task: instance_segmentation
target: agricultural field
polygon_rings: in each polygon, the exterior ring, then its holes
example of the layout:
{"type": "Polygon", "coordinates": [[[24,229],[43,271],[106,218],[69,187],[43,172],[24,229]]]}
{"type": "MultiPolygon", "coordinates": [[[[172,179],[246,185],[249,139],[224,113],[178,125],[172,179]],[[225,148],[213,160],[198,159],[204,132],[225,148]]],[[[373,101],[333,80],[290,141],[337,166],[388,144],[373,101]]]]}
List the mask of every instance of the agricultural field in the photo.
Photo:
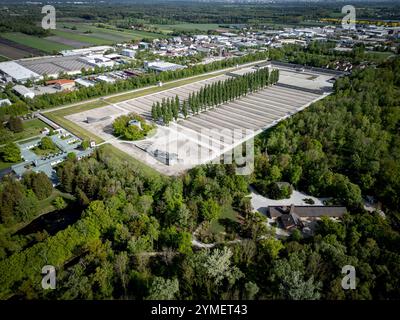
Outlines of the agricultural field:
{"type": "Polygon", "coordinates": [[[0,36],[3,38],[25,46],[48,53],[52,53],[57,52],[63,50],[71,49],[74,47],[67,45],[63,44],[52,41],[38,37],[32,36],[17,32],[13,33],[2,33],[0,36]]]}
{"type": "Polygon", "coordinates": [[[52,35],[45,38],[42,38],[17,32],[6,32],[0,34],[0,61],[4,61],[8,59],[18,59],[55,53],[64,50],[102,45],[110,45],[121,42],[137,41],[144,39],[152,39],[166,37],[163,34],[140,31],[116,29],[110,26],[103,28],[87,23],[67,23],[60,23],[57,30],[51,31],[52,35]]]}
{"type": "Polygon", "coordinates": [[[35,56],[44,54],[44,52],[40,50],[32,48],[22,44],[17,43],[1,37],[1,34],[0,37],[0,56],[11,60],[18,59],[35,56]]]}
{"type": "MultiPolygon", "coordinates": [[[[0,38],[0,55],[1,55],[0,59],[2,59],[2,57],[5,57],[9,59],[18,59],[23,58],[29,56],[29,53],[25,51],[11,47],[10,45],[1,43],[3,39],[0,38]]],[[[5,60],[0,60],[3,61],[5,60]]]]}
{"type": "Polygon", "coordinates": [[[68,32],[79,37],[74,39],[85,42],[96,41],[102,41],[101,45],[102,44],[110,44],[118,42],[122,42],[135,40],[148,39],[152,39],[164,37],[164,35],[162,34],[140,31],[131,30],[118,30],[110,26],[106,28],[98,27],[94,25],[85,23],[74,24],[64,23],[61,30],[68,32]],[[71,30],[74,26],[77,30],[71,30]]]}
{"type": "Polygon", "coordinates": [[[109,39],[106,39],[95,36],[93,33],[88,33],[86,34],[79,31],[69,30],[71,29],[59,29],[51,31],[55,35],[49,38],[56,37],[60,39],[57,41],[62,41],[66,43],[70,42],[71,44],[75,42],[74,47],[82,47],[94,45],[108,45],[113,43],[113,41],[109,39]]]}
{"type": "Polygon", "coordinates": [[[206,32],[210,30],[213,30],[222,28],[222,26],[217,24],[206,24],[186,23],[180,23],[182,24],[161,25],[153,25],[153,27],[158,27],[161,31],[166,32],[170,32],[174,30],[183,31],[191,31],[198,30],[206,32]]]}

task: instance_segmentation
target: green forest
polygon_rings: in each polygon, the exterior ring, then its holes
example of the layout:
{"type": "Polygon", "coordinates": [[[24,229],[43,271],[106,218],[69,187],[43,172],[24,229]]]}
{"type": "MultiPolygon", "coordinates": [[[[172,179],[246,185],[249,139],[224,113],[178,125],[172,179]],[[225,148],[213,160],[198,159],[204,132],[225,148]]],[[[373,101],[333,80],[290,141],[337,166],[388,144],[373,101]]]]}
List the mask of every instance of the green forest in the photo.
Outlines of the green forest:
{"type": "MultiPolygon", "coordinates": [[[[148,170],[103,148],[99,149],[92,157],[81,161],[71,158],[58,167],[57,173],[61,183],[57,191],[40,176],[30,175],[19,181],[7,177],[0,184],[0,243],[0,298],[45,299],[289,299],[400,299],[399,207],[400,182],[400,110],[400,59],[395,59],[378,66],[359,70],[338,80],[332,95],[318,102],[256,138],[255,170],[251,176],[235,175],[235,165],[211,164],[197,167],[176,178],[168,178],[148,170]],[[332,203],[347,206],[348,212],[339,224],[325,218],[320,221],[314,237],[306,238],[295,232],[285,240],[276,239],[274,230],[266,226],[264,216],[251,210],[249,186],[286,180],[300,190],[316,196],[330,197],[332,203]],[[21,225],[29,224],[40,211],[40,205],[56,191],[69,195],[67,211],[79,214],[69,225],[52,232],[21,233],[21,225]],[[225,226],[226,238],[217,239],[214,249],[201,249],[192,245],[193,233],[200,227],[217,221],[225,226]],[[57,267],[57,290],[45,291],[41,289],[41,266],[51,264],[57,267]],[[341,268],[349,263],[357,268],[357,286],[355,290],[344,291],[341,286],[341,268]],[[367,196],[374,197],[381,205],[385,215],[364,210],[362,198],[367,196]],[[222,218],[226,211],[234,212],[237,221],[222,218]],[[45,190],[37,187],[43,183],[49,185],[45,190]]],[[[63,207],[60,198],[54,204],[63,207]]]]}

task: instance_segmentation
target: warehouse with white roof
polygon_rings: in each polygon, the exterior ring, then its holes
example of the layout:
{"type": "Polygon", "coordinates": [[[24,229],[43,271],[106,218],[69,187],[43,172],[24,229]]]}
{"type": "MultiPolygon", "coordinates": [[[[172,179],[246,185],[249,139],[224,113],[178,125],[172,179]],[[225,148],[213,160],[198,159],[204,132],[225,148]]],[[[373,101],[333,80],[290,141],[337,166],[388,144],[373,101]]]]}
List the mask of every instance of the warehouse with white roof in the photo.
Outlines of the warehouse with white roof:
{"type": "Polygon", "coordinates": [[[28,98],[33,99],[35,97],[35,93],[30,89],[22,85],[17,85],[13,87],[13,90],[19,95],[25,98],[28,98]]]}
{"type": "Polygon", "coordinates": [[[24,83],[28,80],[38,80],[42,78],[40,75],[15,62],[11,61],[7,61],[9,62],[4,62],[0,63],[0,73],[5,80],[11,80],[15,82],[20,82],[24,83]]]}
{"type": "Polygon", "coordinates": [[[167,62],[161,61],[157,60],[159,61],[149,62],[145,62],[145,68],[159,72],[170,71],[174,71],[186,68],[186,67],[181,65],[167,62]]]}

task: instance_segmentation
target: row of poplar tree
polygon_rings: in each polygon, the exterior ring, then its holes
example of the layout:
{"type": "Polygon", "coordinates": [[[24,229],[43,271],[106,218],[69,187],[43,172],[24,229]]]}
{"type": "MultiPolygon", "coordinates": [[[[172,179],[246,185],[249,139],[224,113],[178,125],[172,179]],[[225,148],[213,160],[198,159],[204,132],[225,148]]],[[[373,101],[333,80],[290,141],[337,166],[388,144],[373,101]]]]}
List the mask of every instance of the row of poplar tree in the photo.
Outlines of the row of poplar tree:
{"type": "Polygon", "coordinates": [[[180,112],[185,119],[190,114],[194,115],[207,110],[242,97],[260,90],[279,81],[279,70],[275,69],[271,71],[267,68],[262,68],[254,72],[245,74],[240,76],[228,79],[224,81],[220,81],[204,86],[197,92],[190,94],[187,100],[180,102],[179,97],[164,99],[160,102],[154,103],[151,110],[152,118],[156,122],[161,120],[167,126],[173,119],[177,120],[180,112]]]}

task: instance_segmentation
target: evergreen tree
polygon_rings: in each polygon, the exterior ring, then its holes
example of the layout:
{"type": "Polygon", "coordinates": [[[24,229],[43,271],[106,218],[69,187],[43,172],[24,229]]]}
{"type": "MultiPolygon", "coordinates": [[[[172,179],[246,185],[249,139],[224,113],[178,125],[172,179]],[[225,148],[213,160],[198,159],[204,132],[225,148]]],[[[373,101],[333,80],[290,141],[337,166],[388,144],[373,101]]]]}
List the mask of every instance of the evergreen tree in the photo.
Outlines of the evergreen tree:
{"type": "Polygon", "coordinates": [[[151,113],[153,121],[155,121],[155,123],[158,119],[157,115],[157,111],[155,103],[153,103],[151,111],[151,113]]]}
{"type": "Polygon", "coordinates": [[[183,100],[182,107],[182,113],[185,119],[186,119],[188,115],[188,111],[186,99],[184,102],[183,100]]]}
{"type": "Polygon", "coordinates": [[[157,102],[156,105],[156,112],[157,118],[158,120],[161,116],[162,118],[162,111],[160,102],[157,102]]]}

